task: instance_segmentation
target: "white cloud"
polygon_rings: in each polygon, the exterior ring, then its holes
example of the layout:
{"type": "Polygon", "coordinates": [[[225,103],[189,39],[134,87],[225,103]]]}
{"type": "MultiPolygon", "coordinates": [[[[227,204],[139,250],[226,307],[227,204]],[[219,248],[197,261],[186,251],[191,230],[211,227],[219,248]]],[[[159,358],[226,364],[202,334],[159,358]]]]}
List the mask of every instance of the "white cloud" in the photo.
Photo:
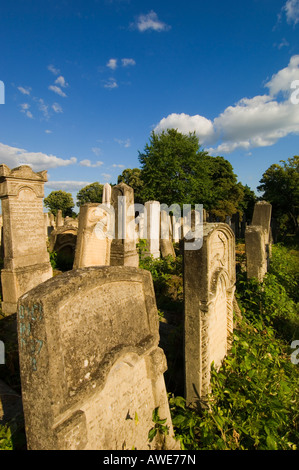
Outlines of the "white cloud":
{"type": "Polygon", "coordinates": [[[146,14],[140,14],[137,19],[136,22],[131,26],[137,27],[137,29],[141,32],[142,32],[149,30],[153,30],[158,32],[165,31],[169,30],[171,27],[163,22],[159,20],[157,15],[153,10],[146,14]]]}
{"type": "Polygon", "coordinates": [[[67,84],[64,77],[60,75],[55,81],[55,84],[59,85],[61,87],[66,88],[68,86],[68,82],[67,84]]]}
{"type": "Polygon", "coordinates": [[[131,142],[129,138],[125,140],[117,139],[115,138],[114,140],[120,145],[124,146],[125,148],[129,148],[131,146],[131,142]]]}
{"type": "Polygon", "coordinates": [[[25,114],[25,115],[31,119],[33,119],[33,115],[30,110],[29,112],[30,105],[27,103],[23,103],[19,106],[21,107],[21,112],[25,114]]]}
{"type": "Polygon", "coordinates": [[[46,134],[50,134],[53,132],[51,130],[47,129],[45,131],[46,134]]]}
{"type": "Polygon", "coordinates": [[[88,159],[84,159],[86,160],[83,160],[79,162],[81,166],[89,167],[94,168],[101,166],[103,163],[102,161],[98,161],[94,163],[93,163],[88,159]]]}
{"type": "Polygon", "coordinates": [[[53,103],[52,108],[53,109],[55,113],[63,113],[63,110],[60,104],[56,103],[53,103]]]}
{"type": "Polygon", "coordinates": [[[275,43],[274,46],[276,46],[279,50],[283,48],[284,47],[288,47],[290,45],[288,41],[284,38],[283,38],[279,44],[275,43]]]}
{"type": "Polygon", "coordinates": [[[113,89],[118,87],[118,85],[115,79],[114,78],[110,78],[109,80],[104,83],[104,87],[109,89],[113,89]]]}
{"type": "Polygon", "coordinates": [[[30,95],[31,89],[30,87],[25,87],[19,86],[18,89],[22,94],[26,95],[30,95]]]}
{"type": "Polygon", "coordinates": [[[123,67],[132,66],[136,65],[136,63],[134,59],[130,58],[123,58],[122,60],[121,58],[122,65],[123,67]]]}
{"type": "Polygon", "coordinates": [[[294,23],[295,26],[299,21],[299,0],[288,0],[284,6],[283,9],[285,12],[288,24],[289,23],[294,23]]]}
{"type": "Polygon", "coordinates": [[[286,92],[287,96],[291,91],[291,82],[299,78],[299,55],[295,55],[291,57],[288,66],[284,68],[277,73],[273,75],[270,81],[265,84],[266,87],[269,88],[270,94],[271,96],[275,96],[280,92],[286,92]]]}
{"type": "Polygon", "coordinates": [[[112,167],[117,168],[124,168],[125,166],[121,164],[113,164],[112,167]]]}
{"type": "Polygon", "coordinates": [[[51,85],[47,88],[62,97],[67,97],[67,96],[60,87],[59,87],[55,85],[51,85]]]}
{"type": "Polygon", "coordinates": [[[155,132],[160,132],[169,128],[174,128],[183,133],[195,132],[199,139],[200,143],[206,147],[212,146],[206,150],[213,154],[230,153],[237,149],[242,149],[248,151],[252,148],[270,146],[276,143],[279,139],[291,134],[299,134],[299,113],[298,105],[294,105],[290,98],[293,91],[291,84],[299,75],[299,56],[292,56],[288,66],[272,76],[271,80],[265,84],[270,93],[249,98],[244,98],[232,106],[227,107],[221,114],[211,121],[200,115],[190,116],[186,114],[171,114],[159,122],[155,128],[155,132]],[[276,98],[282,93],[283,99],[279,100],[276,98]]]}
{"type": "Polygon", "coordinates": [[[34,171],[46,170],[52,168],[68,166],[72,164],[76,163],[77,160],[74,156],[69,159],[64,159],[53,155],[49,155],[41,152],[28,152],[27,150],[14,147],[0,143],[0,161],[5,164],[12,168],[25,164],[30,165],[34,171]]]}
{"type": "Polygon", "coordinates": [[[56,68],[52,65],[49,65],[48,68],[48,70],[52,72],[54,75],[58,75],[60,74],[60,70],[56,68]]]}
{"type": "Polygon", "coordinates": [[[37,100],[39,109],[43,114],[45,118],[47,118],[49,117],[48,104],[47,106],[42,98],[41,98],[37,100]]]}
{"type": "Polygon", "coordinates": [[[61,190],[72,192],[76,192],[88,185],[92,183],[91,182],[81,181],[49,181],[45,183],[45,187],[56,191],[61,190]]]}
{"type": "Polygon", "coordinates": [[[101,153],[101,149],[98,147],[94,147],[91,149],[94,154],[98,157],[99,157],[101,153]]]}
{"type": "Polygon", "coordinates": [[[212,136],[214,131],[213,128],[213,124],[211,121],[200,115],[191,116],[184,113],[179,114],[173,113],[165,118],[163,118],[155,128],[155,132],[160,132],[169,128],[173,128],[178,129],[178,131],[184,134],[188,134],[190,132],[195,132],[198,138],[207,140],[208,136],[212,136]]]}
{"type": "Polygon", "coordinates": [[[103,173],[100,175],[103,176],[104,179],[107,180],[111,179],[112,175],[111,174],[103,173]]]}
{"type": "Polygon", "coordinates": [[[106,65],[107,65],[107,67],[113,70],[115,70],[117,67],[117,59],[113,58],[111,58],[106,65]]]}

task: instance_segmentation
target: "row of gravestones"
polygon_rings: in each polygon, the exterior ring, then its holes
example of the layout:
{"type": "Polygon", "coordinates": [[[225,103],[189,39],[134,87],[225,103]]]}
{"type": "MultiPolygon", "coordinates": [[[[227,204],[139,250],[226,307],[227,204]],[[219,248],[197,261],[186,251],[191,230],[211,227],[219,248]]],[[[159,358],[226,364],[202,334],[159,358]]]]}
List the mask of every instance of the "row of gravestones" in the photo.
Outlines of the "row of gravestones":
{"type": "MultiPolygon", "coordinates": [[[[0,165],[0,197],[2,201],[4,244],[4,268],[1,273],[3,298],[2,309],[7,314],[17,312],[20,368],[27,443],[29,449],[140,449],[179,448],[174,438],[163,373],[167,367],[165,355],[159,344],[159,330],[157,310],[152,280],[149,272],[139,269],[135,237],[129,234],[135,215],[131,210],[134,190],[125,185],[117,185],[111,196],[111,205],[115,211],[115,234],[119,234],[119,223],[124,233],[116,238],[102,237],[109,229],[105,220],[110,202],[103,212],[96,213],[98,207],[87,205],[80,212],[76,263],[81,266],[53,278],[47,250],[42,201],[46,172],[34,173],[30,167],[22,166],[11,170],[5,165],[0,165]],[[165,436],[158,433],[152,442],[148,442],[148,431],[153,426],[152,413],[155,408],[159,409],[160,418],[166,418],[170,433],[165,436]],[[110,266],[91,266],[95,251],[106,259],[110,251],[110,266]],[[124,206],[118,206],[115,201],[125,196],[124,206]],[[123,225],[124,213],[128,223],[123,225]]],[[[233,308],[235,285],[235,247],[234,234],[227,224],[203,223],[200,244],[194,247],[194,240],[189,237],[185,244],[184,259],[185,333],[185,389],[187,402],[195,404],[209,393],[211,362],[218,368],[229,349],[233,323],[233,308]]],[[[263,230],[263,244],[267,240],[263,230]]]]}

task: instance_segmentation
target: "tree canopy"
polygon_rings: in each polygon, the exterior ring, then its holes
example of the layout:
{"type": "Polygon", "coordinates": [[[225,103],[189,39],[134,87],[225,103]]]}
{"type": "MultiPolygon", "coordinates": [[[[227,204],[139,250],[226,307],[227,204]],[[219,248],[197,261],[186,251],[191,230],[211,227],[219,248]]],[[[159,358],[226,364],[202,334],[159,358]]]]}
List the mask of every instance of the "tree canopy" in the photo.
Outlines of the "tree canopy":
{"type": "Polygon", "coordinates": [[[50,211],[56,217],[58,209],[62,211],[62,217],[70,216],[70,217],[74,215],[73,209],[75,205],[71,194],[61,190],[57,191],[52,191],[44,200],[44,204],[50,211]]]}
{"type": "Polygon", "coordinates": [[[102,203],[103,185],[98,182],[94,182],[82,188],[77,194],[77,206],[79,207],[84,204],[89,203],[102,203]]]}
{"type": "Polygon", "coordinates": [[[226,215],[231,215],[238,211],[242,212],[241,202],[246,191],[241,183],[237,183],[237,178],[230,163],[221,156],[213,157],[200,148],[199,141],[195,133],[183,134],[174,129],[169,129],[158,134],[153,131],[147,144],[145,146],[143,153],[139,152],[139,159],[141,166],[140,178],[144,184],[140,186],[140,199],[144,202],[148,200],[157,200],[168,205],[175,204],[203,204],[208,211],[220,220],[224,220],[226,215]]]}
{"type": "Polygon", "coordinates": [[[263,198],[272,204],[273,215],[281,220],[281,224],[285,223],[285,229],[298,233],[299,201],[299,156],[295,156],[285,161],[281,159],[280,164],[272,164],[264,173],[258,187],[258,191],[263,192],[263,198]]]}

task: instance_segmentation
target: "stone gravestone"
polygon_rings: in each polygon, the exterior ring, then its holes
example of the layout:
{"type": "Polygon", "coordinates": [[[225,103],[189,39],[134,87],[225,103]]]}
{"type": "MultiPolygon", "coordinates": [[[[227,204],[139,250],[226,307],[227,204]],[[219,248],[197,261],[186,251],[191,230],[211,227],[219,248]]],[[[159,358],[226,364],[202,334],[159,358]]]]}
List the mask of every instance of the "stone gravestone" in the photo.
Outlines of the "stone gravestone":
{"type": "Polygon", "coordinates": [[[167,420],[169,433],[164,442],[166,449],[178,448],[174,439],[163,373],[167,369],[164,353],[159,347],[158,317],[152,280],[149,272],[132,267],[101,267],[78,268],[53,278],[21,297],[18,306],[18,330],[21,380],[26,433],[29,450],[88,450],[157,449],[162,446],[161,436],[157,436],[151,444],[148,440],[148,432],[154,425],[152,421],[153,410],[159,406],[159,417],[167,420]]]}
{"type": "Polygon", "coordinates": [[[112,188],[111,205],[114,211],[114,226],[112,230],[114,237],[111,244],[110,261],[111,266],[139,266],[139,258],[136,247],[135,224],[134,195],[134,189],[124,183],[120,183],[112,188]]]}
{"type": "Polygon", "coordinates": [[[3,295],[2,310],[6,315],[16,312],[17,302],[21,295],[52,276],[52,270],[47,249],[47,238],[45,232],[43,208],[44,184],[47,180],[46,171],[34,173],[30,166],[25,165],[11,170],[4,163],[0,167],[0,197],[2,201],[4,261],[4,268],[1,273],[2,291],[3,295]]]}
{"type": "Polygon", "coordinates": [[[73,269],[90,266],[109,265],[110,263],[110,248],[112,239],[109,231],[110,217],[109,208],[102,204],[94,203],[87,203],[80,207],[78,231],[73,269]]]}
{"type": "Polygon", "coordinates": [[[145,257],[149,256],[153,256],[153,258],[160,258],[160,202],[156,201],[147,201],[145,204],[146,229],[146,234],[147,244],[146,249],[143,256],[145,257]]]}
{"type": "Polygon", "coordinates": [[[160,239],[160,248],[162,257],[165,258],[168,256],[170,256],[175,259],[175,252],[172,240],[171,220],[169,215],[167,211],[163,210],[160,211],[161,216],[160,239]]]}
{"type": "MultiPolygon", "coordinates": [[[[205,402],[206,397],[210,390],[210,369],[213,361],[216,368],[219,368],[230,347],[230,336],[233,330],[233,303],[235,287],[235,237],[230,227],[223,223],[205,223],[203,227],[203,244],[199,250],[184,251],[184,285],[185,307],[185,382],[187,402],[194,404],[201,400],[205,402]]],[[[185,244],[193,241],[187,240],[185,244]]]]}
{"type": "Polygon", "coordinates": [[[268,269],[268,265],[271,254],[271,219],[272,205],[264,201],[260,201],[255,204],[251,225],[246,227],[245,234],[246,257],[247,267],[247,278],[257,278],[261,283],[268,269]]]}

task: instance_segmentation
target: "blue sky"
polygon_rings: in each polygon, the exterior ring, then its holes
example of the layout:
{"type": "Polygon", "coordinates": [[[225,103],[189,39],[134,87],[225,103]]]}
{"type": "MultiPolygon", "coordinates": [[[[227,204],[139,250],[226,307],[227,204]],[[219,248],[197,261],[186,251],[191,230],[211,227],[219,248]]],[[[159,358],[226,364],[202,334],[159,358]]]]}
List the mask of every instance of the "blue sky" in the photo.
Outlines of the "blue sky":
{"type": "Polygon", "coordinates": [[[195,131],[203,147],[213,155],[221,155],[230,161],[240,181],[255,190],[263,173],[271,164],[298,154],[299,116],[299,54],[299,0],[196,1],[162,0],[15,0],[0,3],[0,80],[5,84],[5,104],[0,105],[0,162],[13,168],[21,164],[30,164],[35,171],[48,170],[48,182],[45,187],[45,195],[60,189],[73,193],[74,198],[80,188],[95,181],[116,183],[118,176],[125,168],[139,167],[138,151],[143,151],[152,131],[174,127],[183,132],[195,131]]]}

